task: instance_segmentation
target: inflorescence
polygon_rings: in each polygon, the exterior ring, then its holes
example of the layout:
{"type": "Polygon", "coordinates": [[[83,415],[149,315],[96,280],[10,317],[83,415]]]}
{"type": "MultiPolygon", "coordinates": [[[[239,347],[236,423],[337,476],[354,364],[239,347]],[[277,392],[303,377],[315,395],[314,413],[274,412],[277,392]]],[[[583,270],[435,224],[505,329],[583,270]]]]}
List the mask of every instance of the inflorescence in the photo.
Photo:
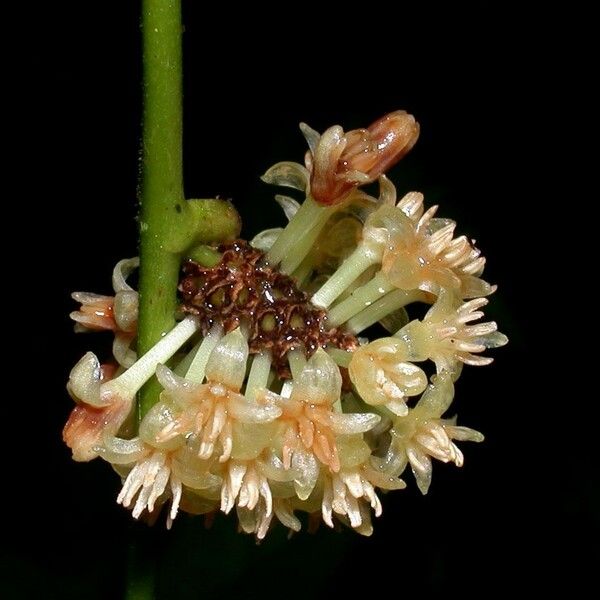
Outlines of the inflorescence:
{"type": "Polygon", "coordinates": [[[401,476],[409,465],[421,492],[426,494],[431,483],[432,459],[463,465],[463,455],[455,441],[482,441],[481,433],[456,424],[456,418],[446,418],[463,365],[485,365],[493,361],[480,353],[508,342],[493,322],[481,322],[486,299],[496,288],[481,278],[485,260],[466,236],[455,237],[455,222],[436,216],[436,206],[425,209],[423,195],[412,191],[398,200],[395,187],[384,173],[415,145],[419,130],[413,117],[401,111],[384,116],[368,128],[345,132],[337,125],[320,135],[304,124],[300,125],[309,145],[304,166],[290,162],[277,163],[262,176],[265,182],[298,190],[306,196],[301,204],[288,196],[275,196],[290,221],[285,228],[262,231],[250,243],[240,240],[211,247],[208,261],[183,260],[179,289],[181,307],[177,325],[146,354],[137,358],[135,348],[138,294],[126,281],[138,265],[137,258],[118,262],[113,275],[114,298],[79,292],[73,295],[82,307],[71,315],[78,330],[113,330],[113,360],[103,364],[89,351],[71,371],[67,388],[76,403],[62,434],[78,462],[101,457],[112,465],[124,482],[117,502],[132,509],[133,516],[154,515],[166,504],[168,527],[180,510],[195,514],[236,511],[241,529],[263,539],[275,517],[293,532],[302,526],[296,513],[305,512],[333,527],[336,520],[367,536],[372,532],[371,514],[381,515],[380,493],[406,487],[401,476]],[[159,401],[135,427],[136,392],[155,374],[163,388],[159,401]],[[410,320],[407,307],[416,302],[431,306],[422,319],[410,320]],[[361,186],[379,180],[379,197],[368,195],[361,186]]]}

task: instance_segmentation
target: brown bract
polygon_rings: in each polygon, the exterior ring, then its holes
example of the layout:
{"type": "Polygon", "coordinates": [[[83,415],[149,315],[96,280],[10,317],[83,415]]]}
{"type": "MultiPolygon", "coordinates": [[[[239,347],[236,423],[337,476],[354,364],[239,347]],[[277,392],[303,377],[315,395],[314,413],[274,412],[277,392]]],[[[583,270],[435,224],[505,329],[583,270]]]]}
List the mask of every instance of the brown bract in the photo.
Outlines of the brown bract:
{"type": "Polygon", "coordinates": [[[353,350],[359,345],[355,337],[336,328],[326,329],[326,311],[314,307],[305,293],[299,290],[294,279],[268,266],[262,266],[264,253],[251,247],[247,242],[239,240],[219,247],[223,259],[215,266],[210,269],[190,260],[183,265],[183,276],[179,284],[184,312],[195,315],[200,319],[202,330],[206,334],[215,323],[221,324],[226,332],[230,332],[241,324],[249,328],[249,346],[251,355],[266,350],[271,351],[274,366],[281,377],[289,377],[289,369],[285,357],[288,351],[295,348],[303,348],[308,357],[319,348],[327,345],[347,350],[353,350]]]}

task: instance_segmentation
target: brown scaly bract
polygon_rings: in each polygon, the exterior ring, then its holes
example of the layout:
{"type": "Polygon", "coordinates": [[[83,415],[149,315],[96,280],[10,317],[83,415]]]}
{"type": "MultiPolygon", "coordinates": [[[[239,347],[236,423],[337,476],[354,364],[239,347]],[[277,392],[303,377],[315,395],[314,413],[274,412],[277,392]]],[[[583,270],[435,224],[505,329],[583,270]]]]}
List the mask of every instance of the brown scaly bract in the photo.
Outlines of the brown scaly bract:
{"type": "Polygon", "coordinates": [[[220,263],[210,269],[190,260],[185,263],[179,288],[182,298],[182,308],[184,312],[198,317],[205,335],[215,323],[221,324],[227,334],[242,324],[249,328],[249,346],[251,355],[268,349],[272,352],[273,366],[281,377],[290,377],[286,356],[288,351],[295,348],[304,348],[309,357],[319,348],[327,346],[352,351],[359,347],[356,337],[337,328],[326,329],[326,312],[310,304],[308,295],[297,288],[294,279],[266,265],[263,252],[251,247],[246,241],[238,240],[218,247],[222,255],[220,263]]]}

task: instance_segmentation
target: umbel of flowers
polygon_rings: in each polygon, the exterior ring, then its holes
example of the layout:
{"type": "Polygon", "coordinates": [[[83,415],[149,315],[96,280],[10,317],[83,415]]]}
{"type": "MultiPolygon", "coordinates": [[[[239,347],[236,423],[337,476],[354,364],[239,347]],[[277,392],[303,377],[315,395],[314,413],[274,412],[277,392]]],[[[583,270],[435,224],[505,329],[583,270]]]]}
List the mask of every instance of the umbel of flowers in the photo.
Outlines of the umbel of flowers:
{"type": "Polygon", "coordinates": [[[400,110],[382,118],[368,128],[345,132],[337,125],[320,134],[302,124],[309,147],[304,164],[278,162],[262,177],[267,183],[293,188],[306,196],[301,204],[288,196],[275,196],[289,220],[288,227],[261,232],[249,243],[240,240],[204,250],[205,260],[184,260],[180,284],[180,313],[177,325],[144,356],[135,356],[137,294],[126,281],[137,265],[136,258],[118,263],[113,274],[114,297],[74,293],[82,308],[71,315],[79,329],[114,331],[114,358],[103,364],[89,351],[72,370],[67,387],[76,404],[62,434],[76,461],[87,461],[99,457],[110,463],[123,480],[117,502],[131,509],[134,517],[154,515],[166,504],[168,526],[181,510],[194,514],[235,511],[242,530],[263,538],[275,519],[294,532],[301,528],[301,512],[323,520],[331,528],[337,520],[368,536],[372,531],[371,515],[381,515],[381,492],[404,488],[403,473],[409,465],[420,491],[426,493],[431,483],[432,459],[463,465],[463,455],[456,441],[481,441],[484,436],[446,416],[463,365],[485,365],[492,361],[480,353],[508,342],[493,322],[482,322],[486,297],[496,289],[481,278],[485,260],[466,236],[455,236],[455,222],[436,216],[437,207],[425,208],[423,195],[412,191],[398,200],[395,187],[383,173],[413,147],[420,131],[413,117],[400,110]],[[155,374],[163,389],[159,400],[135,428],[136,393],[155,374]],[[413,302],[431,305],[422,320],[408,318],[413,302]],[[369,196],[360,186],[379,180],[379,197],[369,196]],[[388,332],[369,341],[370,332],[388,332]]]}

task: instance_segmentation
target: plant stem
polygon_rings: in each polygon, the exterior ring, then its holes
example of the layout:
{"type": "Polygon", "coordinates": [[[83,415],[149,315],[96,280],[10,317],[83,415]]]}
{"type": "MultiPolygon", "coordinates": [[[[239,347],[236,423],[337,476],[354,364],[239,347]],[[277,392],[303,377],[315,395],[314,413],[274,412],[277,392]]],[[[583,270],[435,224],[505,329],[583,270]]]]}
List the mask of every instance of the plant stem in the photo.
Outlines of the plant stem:
{"type": "Polygon", "coordinates": [[[330,326],[335,327],[340,325],[379,299],[393,290],[394,286],[387,281],[385,275],[380,271],[372,280],[353,291],[351,295],[340,303],[335,305],[329,312],[328,322],[330,326]]]}
{"type": "MultiPolygon", "coordinates": [[[[176,293],[181,255],[169,248],[168,240],[176,233],[179,214],[184,210],[182,143],[182,99],[181,0],[142,0],[143,69],[144,87],[142,181],[141,181],[139,314],[138,333],[138,355],[143,355],[173,327],[176,307],[176,293]]],[[[158,383],[154,377],[140,392],[139,414],[141,418],[157,400],[159,389],[158,383]]]]}
{"type": "Polygon", "coordinates": [[[132,529],[128,551],[128,570],[127,585],[125,595],[125,600],[153,600],[155,597],[156,575],[158,563],[157,550],[157,541],[155,532],[145,526],[136,523],[132,529]]]}
{"type": "Polygon", "coordinates": [[[427,297],[425,293],[419,290],[407,291],[396,289],[371,304],[363,310],[358,313],[346,322],[346,329],[356,335],[383,318],[387,315],[413,302],[424,301],[427,297]]]}

